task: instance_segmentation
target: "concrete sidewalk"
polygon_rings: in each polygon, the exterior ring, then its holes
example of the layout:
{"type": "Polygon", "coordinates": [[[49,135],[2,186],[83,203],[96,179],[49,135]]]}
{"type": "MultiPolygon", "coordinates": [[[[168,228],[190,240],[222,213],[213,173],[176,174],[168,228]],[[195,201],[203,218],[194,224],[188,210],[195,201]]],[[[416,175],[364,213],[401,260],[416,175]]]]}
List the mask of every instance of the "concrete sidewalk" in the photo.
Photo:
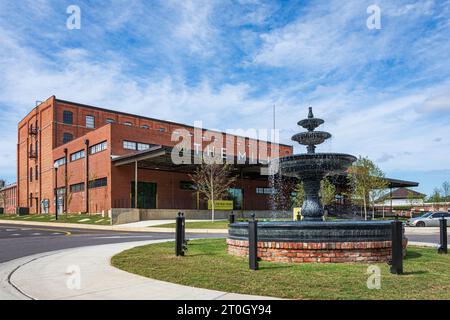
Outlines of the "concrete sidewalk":
{"type": "Polygon", "coordinates": [[[1,299],[34,299],[57,300],[75,299],[86,300],[106,299],[173,300],[183,299],[202,300],[209,300],[272,299],[274,298],[229,293],[185,286],[151,279],[128,273],[110,266],[110,260],[112,256],[122,251],[136,246],[167,241],[168,240],[154,240],[78,248],[42,254],[16,260],[0,265],[1,282],[0,287],[3,292],[0,296],[1,299]],[[80,289],[70,289],[70,283],[75,284],[76,274],[67,271],[79,269],[80,289]],[[22,291],[21,295],[15,288],[22,291]],[[10,277],[10,284],[6,281],[10,277]]]}

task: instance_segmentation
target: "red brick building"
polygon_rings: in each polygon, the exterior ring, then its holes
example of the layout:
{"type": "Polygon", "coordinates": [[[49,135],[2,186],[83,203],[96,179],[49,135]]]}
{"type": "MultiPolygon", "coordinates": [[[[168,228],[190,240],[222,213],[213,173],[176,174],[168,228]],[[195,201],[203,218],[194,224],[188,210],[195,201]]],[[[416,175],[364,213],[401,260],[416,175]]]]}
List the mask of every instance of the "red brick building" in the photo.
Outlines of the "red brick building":
{"type": "MultiPolygon", "coordinates": [[[[17,206],[32,213],[54,213],[58,204],[59,210],[70,212],[100,212],[115,208],[126,208],[135,207],[165,209],[206,209],[206,203],[193,191],[189,175],[193,166],[175,165],[171,162],[170,151],[178,142],[173,140],[172,134],[183,129],[188,131],[191,136],[195,136],[195,128],[187,125],[124,113],[62,100],[53,96],[34,108],[18,125],[17,164],[17,206]],[[136,190],[138,195],[137,200],[133,197],[136,190]],[[55,201],[57,192],[59,201],[55,201]]],[[[223,150],[235,157],[237,153],[232,150],[243,150],[247,157],[247,164],[234,167],[240,176],[235,185],[229,193],[235,201],[235,209],[256,210],[268,209],[267,177],[259,174],[260,165],[252,164],[254,153],[261,159],[266,160],[272,156],[292,154],[292,147],[287,145],[272,145],[271,143],[238,136],[232,136],[216,132],[223,137],[223,150]]],[[[212,142],[204,137],[200,143],[200,151],[212,142]]]]}
{"type": "Polygon", "coordinates": [[[14,182],[14,184],[8,185],[0,188],[0,214],[2,210],[5,214],[11,214],[16,212],[17,202],[17,186],[14,182]]]}

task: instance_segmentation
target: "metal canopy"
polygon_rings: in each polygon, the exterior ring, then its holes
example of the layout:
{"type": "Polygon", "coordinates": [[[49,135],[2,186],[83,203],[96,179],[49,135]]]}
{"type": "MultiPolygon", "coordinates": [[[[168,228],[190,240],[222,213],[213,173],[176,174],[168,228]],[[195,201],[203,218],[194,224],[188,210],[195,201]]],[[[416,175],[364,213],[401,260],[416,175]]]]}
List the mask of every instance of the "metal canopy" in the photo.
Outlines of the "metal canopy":
{"type": "MultiPolygon", "coordinates": [[[[174,164],[171,158],[172,147],[164,146],[155,146],[151,148],[134,154],[121,156],[112,159],[113,164],[118,167],[128,165],[132,165],[136,162],[139,169],[146,169],[178,172],[185,173],[193,173],[198,165],[194,163],[195,156],[193,152],[191,154],[191,164],[174,164]]],[[[261,168],[265,167],[265,164],[257,163],[249,163],[248,158],[245,163],[239,164],[235,155],[233,162],[235,170],[241,173],[243,178],[267,180],[268,176],[260,174],[261,168]]],[[[415,182],[389,178],[385,178],[389,183],[388,188],[411,187],[417,187],[419,183],[415,182]]],[[[330,176],[328,179],[337,185],[344,186],[347,184],[347,174],[343,173],[334,176],[330,176]]]]}
{"type": "MultiPolygon", "coordinates": [[[[416,187],[420,184],[417,182],[415,182],[403,180],[388,178],[384,179],[388,181],[388,188],[393,189],[393,188],[408,187],[416,187]]],[[[347,185],[348,181],[346,172],[341,174],[336,175],[327,177],[332,183],[336,185],[343,186],[347,185]]]]}
{"type": "MultiPolygon", "coordinates": [[[[112,159],[112,163],[117,167],[133,165],[137,162],[138,169],[144,169],[168,171],[186,173],[193,173],[198,166],[194,161],[196,157],[192,151],[190,164],[174,164],[171,157],[172,147],[162,146],[156,146],[146,150],[135,154],[116,157],[112,159]]],[[[239,164],[236,157],[234,157],[233,166],[234,170],[240,172],[244,178],[267,180],[267,176],[260,176],[260,169],[266,165],[259,163],[249,163],[248,158],[246,163],[239,164]]]]}

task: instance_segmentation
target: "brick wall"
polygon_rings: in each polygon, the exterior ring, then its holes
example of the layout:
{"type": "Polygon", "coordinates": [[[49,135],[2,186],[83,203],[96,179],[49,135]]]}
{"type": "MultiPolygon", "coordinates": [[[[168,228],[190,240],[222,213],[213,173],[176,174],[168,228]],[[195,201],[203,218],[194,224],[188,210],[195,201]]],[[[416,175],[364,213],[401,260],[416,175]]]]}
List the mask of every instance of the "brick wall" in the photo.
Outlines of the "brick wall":
{"type": "MultiPolygon", "coordinates": [[[[89,138],[90,146],[103,141],[108,141],[108,150],[89,157],[89,173],[86,173],[86,159],[81,159],[67,164],[58,170],[58,188],[64,187],[67,168],[67,187],[70,194],[70,185],[83,182],[87,185],[87,175],[90,179],[106,177],[109,181],[107,186],[91,190],[74,193],[68,196],[67,204],[69,212],[85,212],[88,205],[90,211],[100,212],[111,208],[114,201],[130,201],[130,183],[135,179],[132,167],[111,168],[111,155],[119,156],[137,152],[123,149],[123,140],[170,146],[177,144],[172,139],[172,131],[183,129],[193,133],[195,129],[187,125],[133,115],[57,99],[53,96],[37,106],[18,123],[17,162],[17,205],[21,207],[30,207],[30,213],[41,213],[41,200],[49,200],[49,212],[55,212],[54,198],[55,178],[54,161],[64,156],[64,149],[68,148],[68,158],[74,152],[85,148],[84,141],[89,138]],[[64,124],[63,117],[64,111],[72,112],[73,124],[64,124]],[[93,116],[95,120],[95,128],[86,128],[86,116],[93,116]],[[73,137],[73,141],[63,144],[63,133],[70,133],[73,137]],[[38,151],[35,157],[30,157],[30,143],[35,153],[38,142],[38,151]],[[31,127],[38,130],[34,133],[29,132],[31,127]],[[113,120],[113,124],[106,123],[113,120]],[[89,200],[86,205],[87,195],[89,200]],[[129,122],[130,126],[124,124],[129,122]]],[[[196,194],[188,190],[180,190],[179,181],[189,180],[188,175],[174,172],[139,170],[139,181],[158,182],[158,208],[197,208],[196,194]]],[[[235,186],[244,188],[244,207],[255,209],[266,209],[268,196],[256,195],[256,187],[267,187],[267,181],[241,180],[235,186]]],[[[234,140],[235,148],[242,148],[249,155],[252,151],[251,147],[255,140],[247,139],[240,141],[234,140]]],[[[280,145],[280,154],[292,154],[292,146],[280,145]]],[[[260,147],[266,147],[270,150],[277,146],[262,143],[260,147]]],[[[206,207],[205,201],[200,201],[200,208],[206,207]]],[[[224,146],[229,142],[224,138],[224,146]]]]}
{"type": "MultiPolygon", "coordinates": [[[[258,257],[265,261],[287,262],[292,263],[323,262],[335,263],[348,262],[386,262],[391,256],[391,241],[375,241],[373,242],[324,242],[320,243],[308,242],[258,242],[258,257]]],[[[248,241],[227,239],[228,253],[237,256],[248,256],[248,241]]],[[[405,239],[404,246],[406,248],[407,242],[405,239]]]]}

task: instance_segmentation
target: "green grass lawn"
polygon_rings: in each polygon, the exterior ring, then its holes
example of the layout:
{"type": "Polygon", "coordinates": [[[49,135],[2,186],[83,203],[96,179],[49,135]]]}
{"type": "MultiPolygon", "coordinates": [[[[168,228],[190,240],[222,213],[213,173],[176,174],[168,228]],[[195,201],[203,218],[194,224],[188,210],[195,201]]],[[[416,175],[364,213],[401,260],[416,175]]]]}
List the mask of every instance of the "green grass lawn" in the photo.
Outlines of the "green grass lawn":
{"type": "Polygon", "coordinates": [[[21,215],[23,216],[15,215],[0,215],[0,220],[22,221],[43,222],[71,223],[85,224],[104,225],[110,225],[110,220],[107,216],[105,218],[100,215],[91,215],[79,214],[75,215],[69,214],[70,215],[62,214],[58,215],[58,220],[55,219],[55,215],[47,214],[41,215],[21,215]]]}
{"type": "Polygon", "coordinates": [[[404,275],[399,276],[390,274],[388,264],[377,264],[381,269],[381,289],[368,289],[366,284],[369,276],[366,272],[368,266],[363,264],[319,264],[315,263],[295,264],[260,262],[260,271],[249,271],[247,258],[231,256],[226,253],[226,244],[224,238],[189,241],[186,257],[176,257],[174,253],[174,243],[170,242],[143,246],[124,251],[112,258],[112,265],[129,272],[156,279],[191,286],[219,290],[229,292],[296,299],[450,299],[450,255],[438,255],[435,249],[415,247],[408,247],[408,252],[404,262],[404,275]]]}

